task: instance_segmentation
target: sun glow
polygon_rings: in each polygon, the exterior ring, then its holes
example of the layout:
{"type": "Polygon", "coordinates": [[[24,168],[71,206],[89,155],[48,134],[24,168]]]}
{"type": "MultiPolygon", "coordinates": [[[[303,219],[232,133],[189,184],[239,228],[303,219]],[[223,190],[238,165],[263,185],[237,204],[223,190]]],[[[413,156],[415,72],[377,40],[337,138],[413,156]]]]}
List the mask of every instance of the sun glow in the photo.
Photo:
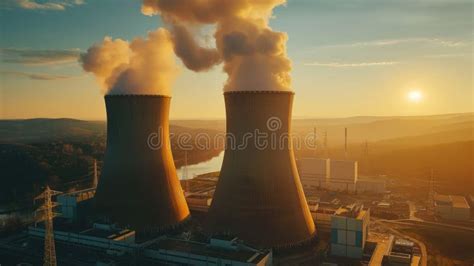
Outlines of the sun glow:
{"type": "Polygon", "coordinates": [[[417,103],[421,101],[423,99],[423,95],[421,91],[416,89],[417,90],[412,90],[408,93],[407,97],[409,101],[417,103]]]}

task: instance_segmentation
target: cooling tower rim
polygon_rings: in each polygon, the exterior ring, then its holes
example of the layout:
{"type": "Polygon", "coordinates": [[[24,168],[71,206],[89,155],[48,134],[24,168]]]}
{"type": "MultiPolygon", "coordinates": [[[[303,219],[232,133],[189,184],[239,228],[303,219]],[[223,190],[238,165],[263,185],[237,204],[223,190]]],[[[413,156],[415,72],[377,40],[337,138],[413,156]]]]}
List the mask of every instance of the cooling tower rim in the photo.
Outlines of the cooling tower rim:
{"type": "Polygon", "coordinates": [[[224,95],[241,94],[289,94],[293,95],[296,94],[292,91],[284,91],[266,90],[253,90],[251,91],[230,91],[224,92],[224,95]]]}
{"type": "Polygon", "coordinates": [[[126,98],[138,97],[155,98],[170,98],[172,97],[167,95],[149,94],[112,94],[108,95],[105,95],[104,98],[117,98],[121,97],[126,98]]]}

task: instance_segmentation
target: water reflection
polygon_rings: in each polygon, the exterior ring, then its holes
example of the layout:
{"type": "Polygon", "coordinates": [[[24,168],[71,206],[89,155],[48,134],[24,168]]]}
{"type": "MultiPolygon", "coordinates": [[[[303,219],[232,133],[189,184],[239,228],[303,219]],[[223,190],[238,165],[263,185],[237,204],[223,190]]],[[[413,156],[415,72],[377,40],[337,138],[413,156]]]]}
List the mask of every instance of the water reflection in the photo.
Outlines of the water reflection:
{"type": "MultiPolygon", "coordinates": [[[[195,164],[187,166],[187,178],[188,179],[191,179],[196,176],[199,175],[211,172],[220,171],[221,166],[223,161],[224,154],[223,150],[219,155],[210,159],[210,160],[195,164]]],[[[178,177],[181,179],[186,179],[183,175],[184,175],[184,166],[183,166],[178,169],[177,170],[178,177]]]]}

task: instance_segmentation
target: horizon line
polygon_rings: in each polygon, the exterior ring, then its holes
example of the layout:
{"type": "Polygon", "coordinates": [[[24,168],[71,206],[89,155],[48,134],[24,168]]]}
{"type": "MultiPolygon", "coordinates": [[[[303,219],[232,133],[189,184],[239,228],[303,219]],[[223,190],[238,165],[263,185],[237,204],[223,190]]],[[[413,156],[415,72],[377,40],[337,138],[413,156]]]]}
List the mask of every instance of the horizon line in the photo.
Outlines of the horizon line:
{"type": "MultiPolygon", "coordinates": [[[[474,115],[474,111],[469,112],[465,112],[443,113],[430,114],[412,115],[365,115],[343,116],[335,116],[333,117],[329,116],[325,117],[301,116],[294,116],[291,120],[311,120],[316,119],[320,120],[337,119],[344,119],[367,118],[388,118],[405,117],[403,118],[412,117],[429,117],[436,116],[459,115],[474,115]]],[[[31,117],[27,118],[0,118],[0,121],[37,120],[43,119],[56,120],[67,119],[71,120],[88,121],[106,121],[106,118],[102,119],[92,118],[94,119],[84,118],[62,117],[31,117]]],[[[226,120],[226,117],[219,118],[170,118],[170,121],[217,121],[226,120]]]]}

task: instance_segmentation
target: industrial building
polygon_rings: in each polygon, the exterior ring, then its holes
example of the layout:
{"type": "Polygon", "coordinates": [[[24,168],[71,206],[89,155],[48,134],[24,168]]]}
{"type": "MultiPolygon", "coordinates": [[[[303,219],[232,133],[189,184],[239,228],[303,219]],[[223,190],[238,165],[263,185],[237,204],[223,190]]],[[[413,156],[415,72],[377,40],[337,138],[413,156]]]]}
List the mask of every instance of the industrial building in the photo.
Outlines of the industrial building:
{"type": "Polygon", "coordinates": [[[288,247],[302,244],[310,241],[316,234],[315,226],[309,210],[299,177],[294,156],[290,129],[293,98],[294,93],[285,91],[239,91],[225,93],[226,119],[227,134],[234,137],[226,139],[226,148],[220,175],[208,215],[207,231],[212,235],[218,234],[234,235],[255,246],[270,248],[288,247]],[[248,139],[249,132],[257,132],[268,135],[267,145],[263,146],[255,139],[250,140],[245,146],[235,146],[241,143],[243,139],[248,139]],[[271,139],[277,142],[272,144],[271,139]]]}
{"type": "Polygon", "coordinates": [[[333,191],[345,191],[351,193],[384,193],[386,189],[386,184],[385,180],[376,178],[370,178],[366,177],[360,178],[358,174],[358,161],[334,160],[323,158],[302,158],[297,160],[298,169],[302,184],[306,187],[313,187],[325,189],[333,191]]]}
{"type": "Polygon", "coordinates": [[[436,194],[434,197],[434,202],[435,212],[440,218],[448,220],[470,220],[471,210],[469,205],[466,199],[462,196],[448,195],[436,194]]]}
{"type": "Polygon", "coordinates": [[[104,164],[95,197],[97,213],[103,216],[109,221],[134,228],[139,233],[153,233],[160,232],[176,227],[186,220],[190,215],[177,175],[171,151],[169,135],[169,119],[170,97],[157,95],[106,95],[105,99],[107,115],[107,146],[104,160],[104,164]]]}
{"type": "Polygon", "coordinates": [[[302,158],[297,160],[297,165],[302,183],[306,186],[321,187],[325,187],[329,181],[330,175],[330,159],[318,158],[302,158]]]}
{"type": "Polygon", "coordinates": [[[144,257],[167,264],[188,265],[221,265],[258,266],[267,266],[272,265],[272,254],[271,250],[262,250],[253,248],[245,245],[237,238],[218,237],[211,238],[209,242],[188,241],[181,239],[166,237],[162,237],[152,244],[143,249],[142,253],[144,257]]]}
{"type": "MultiPolygon", "coordinates": [[[[131,251],[131,247],[135,244],[135,231],[118,228],[112,225],[102,224],[95,224],[90,228],[84,228],[72,226],[66,224],[56,223],[55,226],[54,235],[55,241],[62,242],[69,244],[93,248],[99,248],[110,253],[120,254],[125,253],[129,253],[131,251]]],[[[44,238],[45,232],[45,227],[41,224],[37,226],[28,226],[28,234],[33,237],[44,238]]]]}
{"type": "Polygon", "coordinates": [[[391,235],[388,241],[387,249],[383,258],[382,265],[387,266],[419,266],[421,258],[420,256],[418,247],[416,247],[414,242],[405,239],[397,238],[391,235]]]}
{"type": "MultiPolygon", "coordinates": [[[[101,224],[94,224],[92,228],[77,228],[58,222],[54,234],[55,240],[60,245],[74,246],[79,249],[102,254],[100,257],[107,257],[109,262],[124,260],[131,261],[137,253],[141,255],[135,261],[162,265],[224,265],[261,266],[272,265],[272,254],[271,250],[265,249],[258,249],[245,245],[242,241],[237,238],[215,237],[206,242],[186,239],[166,235],[140,243],[135,240],[135,231],[125,229],[121,229],[111,225],[101,224]]],[[[30,226],[28,229],[28,235],[33,238],[40,239],[44,238],[45,232],[43,225],[36,226],[30,226]]]]}
{"type": "Polygon", "coordinates": [[[331,172],[330,180],[327,184],[327,189],[335,191],[345,191],[353,193],[356,191],[356,184],[358,176],[358,165],[357,161],[333,160],[331,160],[330,167],[330,174],[331,172]]]}
{"type": "Polygon", "coordinates": [[[376,178],[360,177],[357,179],[356,186],[356,192],[359,193],[372,193],[381,194],[385,192],[386,190],[386,182],[384,179],[376,178]]]}
{"type": "Polygon", "coordinates": [[[316,225],[318,232],[322,232],[327,233],[331,232],[331,217],[336,213],[337,209],[325,207],[319,207],[321,206],[316,204],[317,208],[311,209],[311,214],[316,225]]]}
{"type": "Polygon", "coordinates": [[[88,212],[90,213],[92,209],[92,200],[94,197],[96,189],[94,188],[91,188],[83,190],[68,193],[64,193],[57,196],[57,202],[59,205],[59,210],[62,218],[68,219],[71,223],[79,223],[84,222],[85,217],[88,212]]]}
{"type": "Polygon", "coordinates": [[[352,258],[358,259],[362,258],[366,240],[367,240],[369,231],[370,209],[365,208],[361,205],[353,204],[348,206],[339,208],[331,217],[331,223],[330,254],[334,256],[352,258]]]}

